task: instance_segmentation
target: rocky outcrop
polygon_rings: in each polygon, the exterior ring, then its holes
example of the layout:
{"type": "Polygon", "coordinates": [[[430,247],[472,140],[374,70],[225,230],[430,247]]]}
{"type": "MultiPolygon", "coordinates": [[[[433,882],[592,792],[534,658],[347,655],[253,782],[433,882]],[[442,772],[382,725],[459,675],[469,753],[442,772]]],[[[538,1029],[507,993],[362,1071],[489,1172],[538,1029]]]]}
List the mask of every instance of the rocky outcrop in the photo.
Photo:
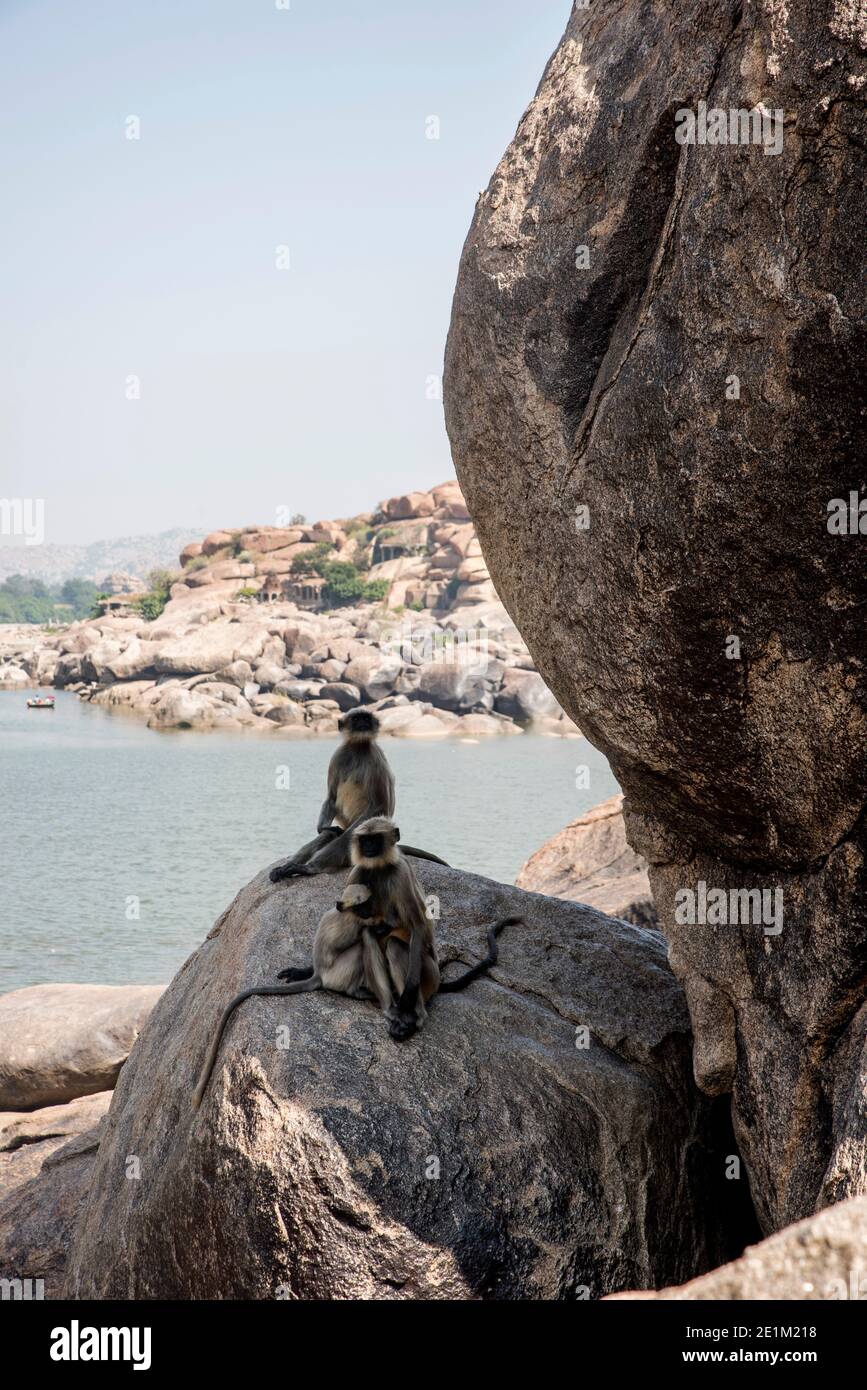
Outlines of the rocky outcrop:
{"type": "Polygon", "coordinates": [[[321,560],[323,550],[330,558],[350,563],[370,581],[385,581],[387,607],[444,614],[457,606],[492,604],[505,616],[492,585],[458,482],[453,480],[425,492],[413,492],[383,501],[375,511],[341,521],[321,521],[284,527],[252,526],[236,531],[214,531],[201,542],[185,546],[180,555],[181,573],[171,597],[181,599],[193,591],[230,579],[255,591],[273,589],[284,598],[298,597],[295,582],[317,575],[315,567],[305,571],[306,559],[321,560]]]}
{"type": "Polygon", "coordinates": [[[26,670],[11,663],[0,664],[0,687],[23,687],[29,685],[31,681],[26,670]]]}
{"type": "Polygon", "coordinates": [[[617,795],[598,805],[572,822],[534,853],[522,867],[515,883],[521,888],[587,904],[604,913],[644,926],[657,927],[657,917],[648,880],[647,863],[628,846],[622,812],[623,796],[617,795]]]}
{"type": "Polygon", "coordinates": [[[105,1092],[25,1115],[0,1116],[0,1278],[7,1280],[11,1298],[60,1298],[72,1231],[87,1193],[100,1136],[111,1093],[105,1092]]]}
{"type": "Polygon", "coordinates": [[[386,731],[400,737],[484,737],[527,730],[560,736],[578,736],[578,731],[534,670],[526,648],[493,589],[457,481],[383,502],[377,512],[346,521],[216,532],[180,552],[181,569],[162,614],[150,623],[136,613],[106,615],[71,625],[57,634],[0,625],[0,688],[52,683],[106,708],[139,714],[156,730],[192,729],[298,738],[335,735],[340,714],[360,702],[376,708],[402,696],[419,707],[389,721],[386,731]],[[299,576],[294,567],[306,554],[323,563],[323,556],[389,591],[383,600],[357,601],[326,611],[318,598],[325,580],[317,575],[299,576]]]}
{"type": "Polygon", "coordinates": [[[92,1129],[107,1111],[111,1100],[111,1091],[107,1090],[82,1096],[68,1102],[32,1110],[0,1111],[0,1153],[12,1153],[27,1145],[37,1145],[49,1139],[72,1137],[92,1129]]]}
{"type": "Polygon", "coordinates": [[[867,1299],[867,1197],[844,1201],[796,1224],[746,1250],[741,1258],[683,1285],[654,1292],[627,1292],[611,1296],[616,1299],[703,1300],[754,1300],[839,1301],[867,1299]]]}
{"type": "Polygon", "coordinates": [[[711,1095],[732,1091],[735,1121],[763,1225],[768,1232],[865,1188],[863,1075],[867,925],[864,810],[867,793],[867,700],[864,625],[867,579],[857,513],[863,477],[864,284],[856,250],[863,210],[857,170],[864,144],[865,34],[852,6],[730,4],[576,8],[514,139],[477,207],[461,260],[446,358],[445,407],[456,467],[492,577],[548,686],[608,761],[625,792],[628,841],[649,861],[652,890],[691,1009],[697,1082],[711,1095]],[[757,129],[767,146],[718,144],[718,132],[733,110],[738,140],[757,129]],[[695,143],[685,143],[691,118],[703,125],[695,143]],[[757,922],[762,891],[775,908],[757,922]]]}
{"type": "Polygon", "coordinates": [[[691,1084],[685,1001],[667,967],[662,937],[582,908],[425,863],[420,876],[438,922],[443,961],[473,962],[484,948],[484,925],[504,913],[520,912],[526,923],[503,932],[498,967],[464,993],[436,1000],[424,1031],[402,1046],[391,1041],[375,1006],[324,993],[245,1002],[228,1029],[200,1111],[191,1110],[191,1095],[212,1033],[227,1000],[243,987],[270,980],[284,963],[308,959],[315,925],[345,876],[323,876],[275,888],[264,872],[243,890],[159,1001],[120,1077],[69,1265],[66,1294],[76,1298],[571,1298],[682,1279],[719,1261],[742,1229],[728,1204],[744,1199],[745,1184],[726,1183],[722,1169],[733,1144],[716,1103],[701,1098],[691,1084]],[[121,1180],[131,1153],[141,1161],[136,1183],[121,1180]]]}
{"type": "Polygon", "coordinates": [[[45,984],[17,990],[0,996],[0,1110],[28,1110],[51,1106],[112,1088],[144,1022],[164,987],[159,985],[114,986],[91,984],[45,984]]]}

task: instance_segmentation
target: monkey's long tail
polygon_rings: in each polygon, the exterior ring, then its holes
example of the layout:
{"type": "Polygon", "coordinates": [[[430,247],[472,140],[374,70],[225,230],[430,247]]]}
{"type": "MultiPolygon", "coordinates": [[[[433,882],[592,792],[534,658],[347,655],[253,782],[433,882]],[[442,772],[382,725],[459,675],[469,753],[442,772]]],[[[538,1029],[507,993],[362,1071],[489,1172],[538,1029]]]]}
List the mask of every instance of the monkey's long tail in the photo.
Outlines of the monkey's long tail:
{"type": "Polygon", "coordinates": [[[436,855],[414,847],[402,843],[398,846],[403,854],[424,859],[444,866],[449,867],[448,863],[436,855]]]}
{"type": "Polygon", "coordinates": [[[317,975],[313,975],[310,979],[285,985],[261,986],[248,989],[235,996],[224,1011],[214,1037],[193,1095],[192,1105],[195,1110],[199,1108],[215,1064],[224,1032],[235,1009],[247,999],[253,996],[288,995],[307,992],[321,988],[321,983],[317,975]]]}
{"type": "Polygon", "coordinates": [[[438,993],[449,993],[461,991],[498,961],[498,937],[505,927],[522,923],[523,919],[519,916],[507,916],[489,928],[487,932],[488,954],[485,958],[467,970],[463,975],[440,984],[438,993]]]}

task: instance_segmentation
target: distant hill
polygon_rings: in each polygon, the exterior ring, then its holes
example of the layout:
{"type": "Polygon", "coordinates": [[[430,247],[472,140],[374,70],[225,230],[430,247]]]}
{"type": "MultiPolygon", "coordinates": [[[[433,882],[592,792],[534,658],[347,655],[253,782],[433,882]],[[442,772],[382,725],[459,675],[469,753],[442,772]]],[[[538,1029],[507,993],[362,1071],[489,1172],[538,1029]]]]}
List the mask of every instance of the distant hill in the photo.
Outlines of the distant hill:
{"type": "Polygon", "coordinates": [[[57,584],[73,578],[101,581],[108,573],[117,571],[143,578],[154,568],[176,567],[178,550],[197,534],[194,528],[175,528],[158,534],[99,541],[86,546],[47,544],[39,546],[0,546],[0,583],[14,573],[43,579],[48,584],[57,584]]]}

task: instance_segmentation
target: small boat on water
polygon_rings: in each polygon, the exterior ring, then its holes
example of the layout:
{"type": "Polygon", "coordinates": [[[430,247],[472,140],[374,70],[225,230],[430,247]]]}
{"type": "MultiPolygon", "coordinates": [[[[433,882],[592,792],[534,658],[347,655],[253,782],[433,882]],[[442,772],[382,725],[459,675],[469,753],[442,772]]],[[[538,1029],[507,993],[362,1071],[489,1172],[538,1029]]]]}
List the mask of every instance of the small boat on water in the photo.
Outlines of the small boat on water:
{"type": "Polygon", "coordinates": [[[28,708],[37,709],[53,709],[55,705],[55,700],[53,696],[47,697],[39,697],[29,698],[26,703],[28,708]]]}

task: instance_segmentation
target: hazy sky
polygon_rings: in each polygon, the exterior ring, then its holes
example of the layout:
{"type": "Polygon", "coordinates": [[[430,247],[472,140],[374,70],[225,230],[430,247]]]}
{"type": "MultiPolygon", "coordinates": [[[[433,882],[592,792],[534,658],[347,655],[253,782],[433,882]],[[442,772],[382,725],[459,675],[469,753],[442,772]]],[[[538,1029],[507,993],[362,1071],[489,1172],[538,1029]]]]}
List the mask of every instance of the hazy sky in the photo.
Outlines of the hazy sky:
{"type": "Polygon", "coordinates": [[[289,10],[267,0],[1,0],[0,21],[2,345],[0,349],[0,496],[45,498],[45,540],[66,543],[165,529],[272,522],[280,505],[317,517],[354,513],[397,491],[429,486],[453,474],[440,401],[426,399],[427,377],[439,375],[458,258],[475,202],[516,127],[568,18],[570,0],[292,0],[289,10]],[[439,117],[440,139],[425,138],[429,116],[439,117]],[[127,399],[129,377],[140,380],[140,399],[127,399]],[[278,247],[288,247],[289,269],[276,266],[278,247]]]}

